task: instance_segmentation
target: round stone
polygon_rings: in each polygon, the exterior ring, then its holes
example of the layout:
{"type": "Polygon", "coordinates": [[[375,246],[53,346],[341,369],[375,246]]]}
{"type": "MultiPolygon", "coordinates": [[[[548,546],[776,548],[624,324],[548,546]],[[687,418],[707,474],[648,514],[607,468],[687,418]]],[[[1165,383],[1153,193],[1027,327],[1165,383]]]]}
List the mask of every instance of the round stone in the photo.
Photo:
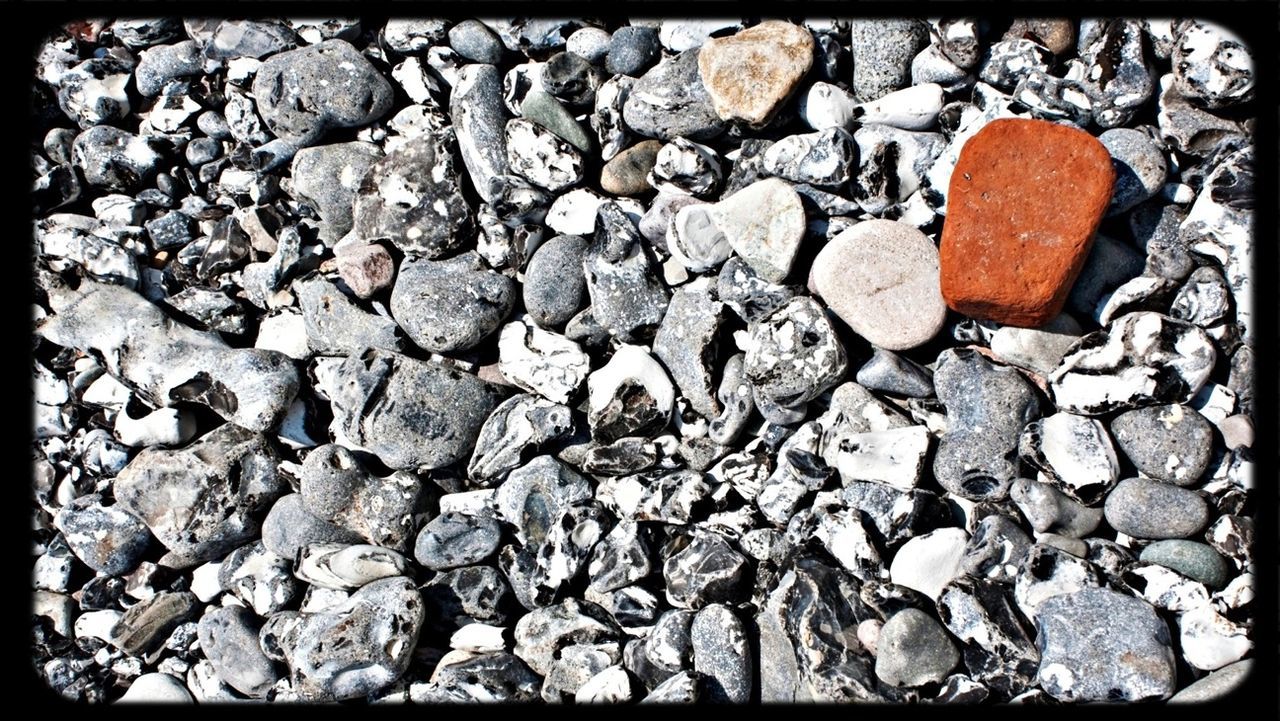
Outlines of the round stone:
{"type": "Polygon", "coordinates": [[[1147,479],[1133,478],[1121,481],[1108,495],[1104,505],[1104,517],[1115,530],[1137,538],[1150,539],[1169,539],[1186,538],[1204,528],[1208,520],[1208,509],[1205,499],[1194,491],[1147,479]]]}
{"type": "Polygon", "coordinates": [[[648,27],[624,26],[616,30],[611,37],[605,63],[606,70],[611,74],[618,75],[638,76],[654,64],[660,58],[661,48],[656,30],[648,27]]]}
{"type": "Polygon", "coordinates": [[[960,660],[959,652],[941,625],[927,613],[915,608],[906,608],[890,617],[880,630],[876,644],[875,674],[882,682],[895,686],[920,686],[927,683],[943,681],[960,660]]]}
{"type": "Polygon", "coordinates": [[[939,258],[937,249],[929,238],[912,226],[894,221],[876,219],[860,223],[834,237],[814,259],[812,280],[817,293],[838,317],[873,345],[890,350],[904,350],[924,344],[937,334],[945,321],[946,309],[938,281],[939,258]]]}
{"type": "Polygon", "coordinates": [[[1111,432],[1118,446],[1143,476],[1181,486],[1194,485],[1206,471],[1213,451],[1213,430],[1209,421],[1193,409],[1179,404],[1170,404],[1133,410],[1120,414],[1111,422],[1111,432]]]}
{"type": "Polygon", "coordinates": [[[1115,184],[1107,215],[1117,215],[1152,197],[1162,189],[1168,173],[1168,164],[1164,155],[1152,139],[1140,131],[1128,128],[1113,128],[1102,133],[1098,138],[1111,154],[1116,176],[1115,184]]]}
{"type": "Polygon", "coordinates": [[[449,259],[437,261],[407,258],[401,265],[390,297],[390,308],[397,321],[419,348],[439,353],[470,349],[478,344],[498,327],[514,307],[515,284],[512,280],[485,267],[477,254],[470,252],[449,259]]]}
{"type": "Polygon", "coordinates": [[[414,557],[427,568],[436,571],[476,564],[493,554],[501,540],[501,529],[496,521],[491,518],[476,517],[453,512],[440,515],[427,524],[418,535],[414,550],[414,557]]]}

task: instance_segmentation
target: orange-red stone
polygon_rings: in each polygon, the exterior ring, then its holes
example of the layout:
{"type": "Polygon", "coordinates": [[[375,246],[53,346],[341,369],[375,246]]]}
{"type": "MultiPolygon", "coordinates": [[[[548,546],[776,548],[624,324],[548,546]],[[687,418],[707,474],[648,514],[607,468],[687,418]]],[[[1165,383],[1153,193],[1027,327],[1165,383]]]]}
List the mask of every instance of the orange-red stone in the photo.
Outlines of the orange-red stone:
{"type": "Polygon", "coordinates": [[[1088,254],[1096,230],[1108,206],[1115,177],[1110,154],[1098,140],[1082,130],[1041,120],[997,119],[985,126],[963,146],[950,181],[947,212],[940,245],[940,284],[943,297],[951,308],[970,317],[1023,327],[1041,326],[1059,314],[1088,254]]]}

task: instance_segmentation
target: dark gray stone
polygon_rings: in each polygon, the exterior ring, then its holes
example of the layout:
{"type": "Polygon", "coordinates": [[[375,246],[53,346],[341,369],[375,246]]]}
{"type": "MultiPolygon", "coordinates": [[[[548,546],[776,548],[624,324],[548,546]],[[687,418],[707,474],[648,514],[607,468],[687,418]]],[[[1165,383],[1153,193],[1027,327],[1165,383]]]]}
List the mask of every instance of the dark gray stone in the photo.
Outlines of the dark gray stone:
{"type": "Polygon", "coordinates": [[[336,369],[330,394],[336,423],[349,438],[376,455],[389,467],[403,470],[444,467],[466,457],[471,451],[484,421],[502,399],[499,389],[475,376],[436,362],[426,362],[379,350],[370,350],[361,356],[348,358],[336,369]]]}
{"type": "Polygon", "coordinates": [[[476,346],[494,331],[509,315],[515,303],[515,283],[509,278],[488,269],[476,253],[469,252],[444,260],[407,259],[400,264],[390,298],[390,307],[398,322],[416,345],[431,352],[444,353],[467,350],[476,346]]]}
{"type": "Polygon", "coordinates": [[[947,410],[947,429],[939,442],[933,465],[934,473],[940,485],[948,491],[972,500],[999,500],[1007,496],[1010,483],[1018,476],[1017,448],[1022,428],[1040,414],[1039,400],[1031,384],[1013,368],[996,365],[975,351],[966,349],[948,349],[939,354],[934,373],[934,382],[939,400],[947,410]]]}
{"type": "Polygon", "coordinates": [[[645,244],[634,224],[616,203],[609,201],[601,205],[597,212],[594,238],[583,256],[583,269],[593,317],[611,335],[624,342],[646,336],[654,330],[662,320],[668,305],[669,295],[645,249],[645,244]]]}
{"type": "Polygon", "coordinates": [[[389,82],[349,42],[334,39],[273,55],[258,69],[253,84],[253,94],[264,122],[272,133],[301,147],[313,144],[330,128],[360,127],[378,119],[390,109],[394,93],[389,82]]]}
{"type": "Polygon", "coordinates": [[[198,632],[201,650],[212,665],[220,680],[248,697],[263,698],[282,675],[275,663],[263,653],[259,643],[261,623],[254,614],[244,607],[229,606],[215,609],[207,613],[200,619],[198,632]]]}
{"type": "Polygon", "coordinates": [[[338,240],[353,228],[352,209],[362,182],[368,170],[383,157],[382,149],[370,142],[354,141],[302,148],[294,155],[290,171],[293,193],[301,200],[314,208],[324,222],[320,230],[321,237],[328,240],[338,240]]]}
{"type": "Polygon", "coordinates": [[[880,348],[873,348],[872,357],[858,370],[855,379],[859,384],[873,390],[914,398],[927,398],[934,395],[933,375],[932,371],[907,358],[880,348]]]}
{"type": "Polygon", "coordinates": [[[502,80],[497,68],[488,64],[464,65],[458,72],[458,80],[452,87],[449,99],[450,119],[453,124],[461,157],[470,177],[472,185],[485,202],[494,202],[494,197],[489,185],[492,178],[508,174],[506,145],[504,131],[508,113],[503,102],[502,80]]]}
{"type": "Polygon", "coordinates": [[[854,19],[850,23],[852,66],[851,88],[856,101],[871,102],[910,83],[911,59],[929,43],[929,30],[924,22],[912,19],[877,19],[854,19]]]}
{"type": "Polygon", "coordinates": [[[661,57],[661,48],[656,28],[633,26],[624,26],[614,31],[611,37],[605,63],[606,70],[612,74],[619,74],[638,77],[661,57]]]}
{"type": "Polygon", "coordinates": [[[262,542],[267,549],[280,556],[292,559],[303,546],[315,543],[357,543],[364,539],[357,534],[316,516],[308,511],[302,494],[294,493],[282,497],[273,505],[263,521],[261,533],[262,542]]]}
{"type": "Polygon", "coordinates": [[[473,223],[468,206],[462,195],[452,156],[439,137],[427,134],[410,140],[402,147],[373,164],[360,182],[352,211],[353,229],[364,240],[388,239],[405,253],[433,258],[448,254],[470,240],[473,223]]]}
{"type": "Polygon", "coordinates": [[[697,62],[698,51],[694,48],[662,61],[638,79],[628,93],[622,108],[622,116],[627,126],[640,135],[668,141],[678,136],[698,141],[710,139],[723,131],[725,124],[716,113],[709,94],[702,83],[697,62]]]}
{"type": "Polygon", "coordinates": [[[308,344],[314,352],[324,355],[343,355],[360,352],[364,348],[379,348],[390,351],[403,351],[405,342],[395,321],[389,317],[373,313],[360,307],[334,283],[320,276],[314,276],[294,283],[292,287],[297,298],[306,330],[308,344]]]}
{"type": "Polygon", "coordinates": [[[466,19],[450,28],[447,35],[450,47],[461,56],[473,62],[495,64],[501,61],[505,50],[499,38],[483,23],[474,19],[466,19]]]}
{"type": "Polygon", "coordinates": [[[414,548],[414,558],[429,569],[437,571],[480,563],[498,550],[502,535],[497,521],[489,518],[469,516],[458,513],[444,513],[429,522],[419,533],[414,548]]]}
{"type": "Polygon", "coordinates": [[[300,491],[308,513],[354,534],[369,543],[389,548],[399,552],[407,552],[415,529],[424,510],[426,495],[423,482],[411,473],[395,472],[384,478],[369,472],[355,455],[343,446],[328,444],[316,448],[306,455],[300,473],[300,491]]]}
{"type": "Polygon", "coordinates": [[[699,610],[692,620],[690,631],[694,670],[707,676],[707,700],[716,703],[730,703],[745,704],[751,700],[753,667],[751,649],[744,626],[730,608],[714,603],[699,610]]]}
{"type": "Polygon", "coordinates": [[[143,520],[170,553],[174,566],[182,567],[213,558],[259,536],[259,520],[269,504],[286,490],[286,484],[277,473],[278,457],[264,436],[228,423],[179,450],[144,449],[116,478],[114,492],[118,503],[143,520]]]}
{"type": "Polygon", "coordinates": [[[746,559],[729,545],[722,537],[713,533],[696,532],[681,550],[668,556],[663,567],[667,599],[672,605],[688,608],[699,608],[711,603],[729,603],[737,601],[744,584],[747,567],[746,559]]]}
{"type": "Polygon", "coordinates": [[[522,292],[524,305],[531,318],[541,327],[552,328],[562,325],[582,309],[587,299],[586,282],[581,269],[588,246],[587,241],[579,236],[569,235],[560,235],[545,241],[534,253],[527,264],[522,292]]]}

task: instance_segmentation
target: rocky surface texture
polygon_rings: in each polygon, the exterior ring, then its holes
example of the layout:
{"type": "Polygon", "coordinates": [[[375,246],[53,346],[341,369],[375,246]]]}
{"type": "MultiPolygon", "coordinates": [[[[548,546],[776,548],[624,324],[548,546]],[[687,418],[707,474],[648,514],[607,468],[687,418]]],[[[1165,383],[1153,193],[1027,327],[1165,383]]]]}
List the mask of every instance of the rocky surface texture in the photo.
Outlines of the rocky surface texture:
{"type": "Polygon", "coordinates": [[[538,19],[95,19],[65,25],[39,41],[31,86],[34,283],[32,351],[31,662],[42,683],[64,699],[97,703],[807,702],[1049,704],[1206,701],[1232,692],[1255,663],[1256,624],[1275,620],[1256,601],[1254,540],[1274,537],[1254,484],[1255,352],[1253,263],[1255,70],[1250,49],[1223,27],[1191,19],[538,19]]]}

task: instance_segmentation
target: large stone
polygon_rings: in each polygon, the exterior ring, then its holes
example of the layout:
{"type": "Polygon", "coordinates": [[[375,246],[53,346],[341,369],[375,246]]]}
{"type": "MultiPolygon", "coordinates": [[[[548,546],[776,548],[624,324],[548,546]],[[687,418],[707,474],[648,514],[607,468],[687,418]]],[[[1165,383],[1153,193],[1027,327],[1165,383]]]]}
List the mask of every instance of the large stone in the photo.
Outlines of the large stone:
{"type": "Polygon", "coordinates": [[[1115,174],[1107,148],[1087,133],[1067,126],[1039,120],[997,119],[987,124],[965,144],[950,180],[947,215],[940,246],[942,294],[953,309],[973,317],[1018,326],[1039,326],[1059,314],[1087,256],[1094,233],[1110,201],[1115,174]]]}
{"type": "Polygon", "coordinates": [[[1175,691],[1176,671],[1169,629],[1149,603],[1108,589],[1090,588],[1050,598],[1041,605],[1036,619],[1041,662],[1038,677],[1041,685],[1053,698],[1068,702],[1132,702],[1167,698],[1175,691]]]}
{"type": "Polygon", "coordinates": [[[924,344],[942,328],[947,307],[939,290],[937,249],[927,236],[905,223],[877,219],[862,222],[836,236],[825,245],[813,262],[812,284],[829,307],[857,333],[877,347],[893,350],[904,350],[924,344]]]}
{"type": "Polygon", "coordinates": [[[360,183],[352,213],[354,231],[364,240],[387,239],[406,253],[435,258],[454,250],[469,238],[473,227],[469,208],[463,196],[452,156],[437,136],[423,135],[408,141],[400,148],[372,165],[360,183]]]}
{"type": "Polygon", "coordinates": [[[796,89],[813,62],[814,41],[810,32],[805,28],[782,21],[768,20],[729,37],[710,39],[703,44],[698,56],[698,65],[702,81],[713,102],[717,114],[724,120],[742,120],[755,127],[766,125],[796,89]]]}

